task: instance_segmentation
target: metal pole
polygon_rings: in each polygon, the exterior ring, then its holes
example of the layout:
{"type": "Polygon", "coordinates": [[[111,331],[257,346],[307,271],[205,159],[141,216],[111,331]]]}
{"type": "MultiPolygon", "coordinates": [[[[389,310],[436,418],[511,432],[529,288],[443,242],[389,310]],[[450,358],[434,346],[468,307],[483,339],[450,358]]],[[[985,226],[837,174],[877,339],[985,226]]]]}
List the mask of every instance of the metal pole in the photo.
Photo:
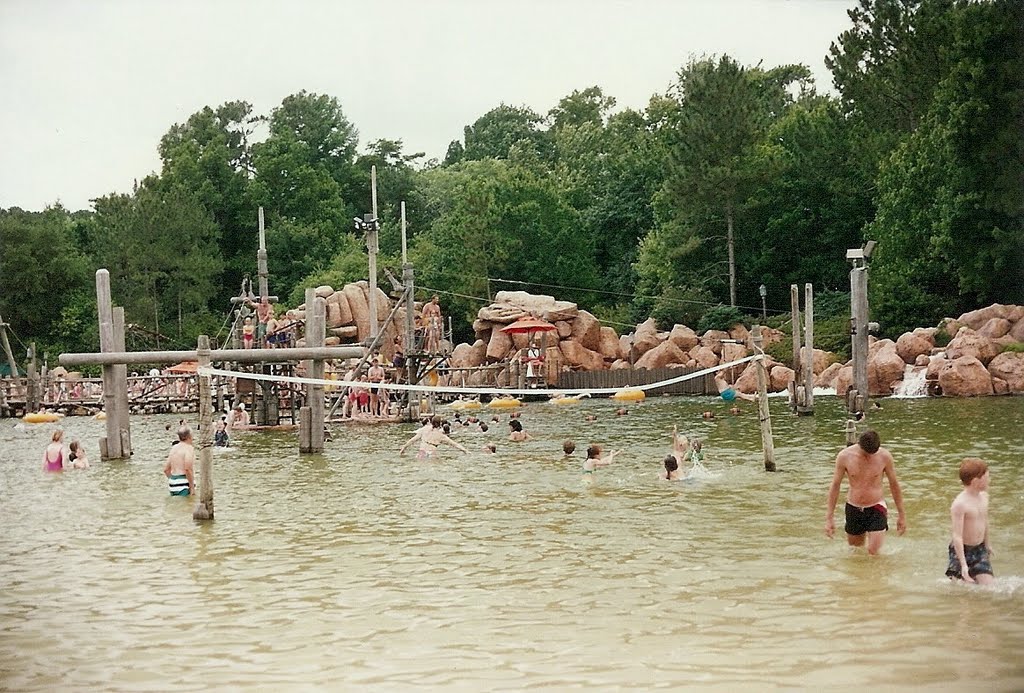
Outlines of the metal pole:
{"type": "MultiPolygon", "coordinates": [[[[199,466],[198,501],[193,512],[193,520],[214,520],[214,514],[212,466],[213,421],[211,398],[210,376],[200,376],[198,384],[199,390],[199,466]]],[[[210,341],[208,335],[199,335],[197,344],[198,366],[205,367],[210,366],[210,341]]]]}
{"type": "MultiPolygon", "coordinates": [[[[758,390],[758,408],[764,458],[764,466],[766,471],[775,473],[776,469],[774,458],[774,447],[767,393],[767,375],[762,358],[755,359],[758,390]]],[[[753,325],[752,338],[755,353],[763,357],[761,325],[753,325]]]]}

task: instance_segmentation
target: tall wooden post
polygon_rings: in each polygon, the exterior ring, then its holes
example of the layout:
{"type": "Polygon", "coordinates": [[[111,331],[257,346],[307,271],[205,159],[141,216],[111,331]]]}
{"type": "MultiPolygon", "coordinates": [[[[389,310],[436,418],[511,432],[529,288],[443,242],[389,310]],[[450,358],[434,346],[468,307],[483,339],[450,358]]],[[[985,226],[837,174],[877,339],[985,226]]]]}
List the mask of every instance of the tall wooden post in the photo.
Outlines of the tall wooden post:
{"type": "Polygon", "coordinates": [[[767,392],[767,375],[763,360],[764,353],[762,348],[763,340],[761,326],[754,324],[752,332],[752,339],[755,352],[760,358],[755,359],[758,391],[758,408],[764,458],[764,466],[766,471],[771,472],[777,471],[774,459],[774,448],[767,392]]]}
{"type": "Polygon", "coordinates": [[[377,270],[378,232],[379,223],[378,218],[377,195],[376,168],[374,164],[371,168],[371,198],[373,219],[366,229],[366,240],[368,252],[369,266],[368,310],[370,315],[370,339],[376,337],[379,330],[379,319],[377,311],[377,270]]]}
{"type": "MultiPolygon", "coordinates": [[[[401,217],[402,256],[403,258],[402,275],[406,306],[405,317],[405,334],[403,347],[405,358],[406,383],[413,384],[415,368],[415,361],[413,354],[415,347],[415,308],[414,269],[412,264],[408,262],[407,249],[407,235],[405,209],[405,202],[401,201],[401,217]]],[[[413,406],[414,392],[406,392],[408,406],[406,412],[407,420],[412,421],[415,415],[413,406]]]]}
{"type": "MultiPolygon", "coordinates": [[[[113,365],[103,365],[102,371],[104,410],[107,415],[105,423],[106,436],[100,439],[99,447],[102,459],[123,459],[125,455],[121,445],[121,425],[119,413],[115,370],[113,365]]],[[[109,271],[105,269],[99,269],[96,273],[97,304],[99,325],[100,349],[101,353],[110,353],[117,351],[114,333],[113,312],[111,300],[109,271]]]]}
{"type": "Polygon", "coordinates": [[[269,294],[268,283],[268,257],[266,247],[264,219],[264,210],[261,205],[258,209],[258,254],[257,258],[258,262],[258,273],[259,299],[267,298],[269,294]]]}
{"type": "MultiPolygon", "coordinates": [[[[324,450],[324,387],[320,385],[306,385],[307,403],[303,410],[308,409],[308,415],[300,409],[300,420],[299,441],[300,453],[318,453],[324,450]]],[[[322,348],[325,340],[326,324],[326,300],[315,295],[315,289],[306,289],[306,315],[305,338],[307,347],[322,348]]],[[[324,362],[321,358],[309,361],[307,371],[311,379],[324,379],[324,362]]]]}
{"type": "MultiPolygon", "coordinates": [[[[123,458],[131,457],[133,450],[131,443],[130,420],[130,406],[127,377],[127,364],[115,364],[112,368],[117,405],[116,412],[118,419],[117,423],[123,458]]],[[[125,312],[123,307],[112,307],[113,334],[115,350],[121,352],[126,352],[125,335],[125,312]]],[[[111,416],[110,411],[107,418],[111,416]]]]}
{"type": "Polygon", "coordinates": [[[848,405],[851,412],[863,412],[867,410],[869,391],[867,366],[868,354],[868,331],[867,266],[855,265],[850,274],[851,286],[851,331],[853,367],[853,382],[855,393],[848,398],[848,405]]]}
{"type": "Polygon", "coordinates": [[[3,322],[2,316],[0,316],[0,340],[11,371],[11,378],[19,378],[19,373],[16,362],[11,348],[6,330],[7,324],[3,322]]]}
{"type": "MultiPolygon", "coordinates": [[[[199,397],[199,438],[198,442],[199,452],[198,497],[192,516],[196,520],[214,520],[214,488],[212,474],[213,414],[211,398],[210,376],[200,375],[198,379],[199,397]]],[[[197,346],[197,360],[199,368],[209,367],[211,360],[210,341],[208,335],[199,335],[197,346]]]]}
{"type": "Polygon", "coordinates": [[[813,286],[810,282],[805,287],[804,326],[804,338],[803,357],[801,362],[803,387],[802,397],[798,403],[797,413],[801,415],[814,415],[814,400],[813,389],[814,385],[813,322],[813,286]]]}
{"type": "Polygon", "coordinates": [[[36,351],[35,342],[30,342],[28,346],[28,360],[26,378],[26,412],[34,412],[38,411],[40,402],[38,383],[38,374],[36,368],[36,351]]]}
{"type": "Polygon", "coordinates": [[[792,336],[792,367],[796,375],[788,387],[789,399],[789,406],[793,412],[797,412],[801,404],[799,383],[800,379],[801,365],[802,328],[799,306],[799,289],[797,284],[791,284],[791,314],[792,336]]]}

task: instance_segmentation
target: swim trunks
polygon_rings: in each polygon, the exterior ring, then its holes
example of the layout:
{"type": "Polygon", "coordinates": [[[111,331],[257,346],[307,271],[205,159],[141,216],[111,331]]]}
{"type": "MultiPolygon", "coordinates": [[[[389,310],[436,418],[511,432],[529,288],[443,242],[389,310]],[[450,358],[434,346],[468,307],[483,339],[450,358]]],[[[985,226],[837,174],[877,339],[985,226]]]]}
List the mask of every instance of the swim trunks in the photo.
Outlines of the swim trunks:
{"type": "Polygon", "coordinates": [[[887,507],[884,501],[863,508],[847,503],[845,508],[846,516],[845,530],[847,534],[855,536],[862,535],[868,532],[888,530],[887,517],[887,507]]]}
{"type": "Polygon", "coordinates": [[[170,495],[177,496],[190,496],[189,483],[187,476],[183,474],[178,475],[170,475],[168,478],[168,486],[170,495]]]}
{"type": "MultiPolygon", "coordinates": [[[[989,559],[989,552],[987,546],[983,544],[977,545],[964,545],[964,552],[968,567],[968,573],[972,578],[979,574],[994,575],[989,559]]],[[[951,543],[948,547],[948,566],[945,574],[952,579],[962,579],[961,567],[954,548],[951,543]]]]}
{"type": "Polygon", "coordinates": [[[721,398],[726,401],[730,402],[736,399],[736,391],[732,388],[727,388],[720,393],[721,398]]]}
{"type": "Polygon", "coordinates": [[[229,443],[228,435],[226,431],[215,431],[214,442],[215,446],[227,447],[229,443]]]}

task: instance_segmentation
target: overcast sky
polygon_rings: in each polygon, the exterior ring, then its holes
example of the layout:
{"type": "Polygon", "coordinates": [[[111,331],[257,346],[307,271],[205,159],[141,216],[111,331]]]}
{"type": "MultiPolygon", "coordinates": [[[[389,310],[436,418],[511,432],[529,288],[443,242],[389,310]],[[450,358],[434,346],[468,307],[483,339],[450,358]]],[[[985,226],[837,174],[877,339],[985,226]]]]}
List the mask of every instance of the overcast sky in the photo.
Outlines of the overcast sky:
{"type": "Polygon", "coordinates": [[[91,197],[131,190],[132,181],[160,168],[156,144],[168,128],[201,108],[233,100],[248,100],[258,113],[267,114],[286,96],[304,89],[337,97],[360,134],[360,149],[377,138],[403,139],[406,151],[442,158],[450,140],[461,138],[462,128],[499,103],[526,105],[543,114],[573,90],[598,85],[622,107],[644,108],[651,94],[664,91],[691,56],[727,53],[745,64],[807,63],[821,91],[832,89],[823,61],[830,44],[850,24],[845,12],[855,0],[521,0],[501,2],[485,0],[267,1],[253,0],[0,0],[0,206],[37,210],[58,201],[71,209],[89,208],[91,197]]]}

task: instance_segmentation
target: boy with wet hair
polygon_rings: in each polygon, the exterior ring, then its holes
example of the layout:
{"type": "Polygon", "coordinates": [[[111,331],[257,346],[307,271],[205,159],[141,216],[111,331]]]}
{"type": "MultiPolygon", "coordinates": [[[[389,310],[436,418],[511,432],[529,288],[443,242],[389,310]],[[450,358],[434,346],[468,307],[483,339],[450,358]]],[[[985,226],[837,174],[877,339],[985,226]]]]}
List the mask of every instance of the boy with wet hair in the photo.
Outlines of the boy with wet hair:
{"type": "Polygon", "coordinates": [[[574,453],[575,449],[575,443],[570,439],[568,439],[563,442],[562,448],[565,456],[570,456],[574,453]]]}
{"type": "Polygon", "coordinates": [[[966,583],[990,584],[995,580],[989,560],[991,552],[989,541],[988,504],[989,471],[986,462],[976,458],[967,458],[960,463],[959,476],[964,487],[954,500],[950,509],[952,528],[952,540],[948,548],[948,564],[946,575],[952,579],[961,579],[966,583]]]}

